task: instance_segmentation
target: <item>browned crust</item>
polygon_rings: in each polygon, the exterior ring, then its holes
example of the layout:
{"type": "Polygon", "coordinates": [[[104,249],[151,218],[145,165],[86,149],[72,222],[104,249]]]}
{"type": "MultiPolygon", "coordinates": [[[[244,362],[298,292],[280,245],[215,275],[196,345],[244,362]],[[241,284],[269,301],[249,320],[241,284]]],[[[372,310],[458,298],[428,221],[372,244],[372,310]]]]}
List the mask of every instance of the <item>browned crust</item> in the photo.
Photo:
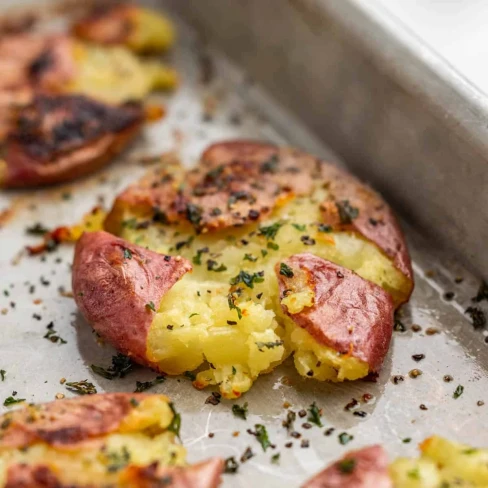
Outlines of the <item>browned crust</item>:
{"type": "Polygon", "coordinates": [[[135,25],[133,18],[136,7],[127,3],[119,4],[103,5],[94,9],[86,16],[75,23],[72,27],[72,31],[74,35],[82,39],[102,44],[124,44],[128,42],[133,32],[135,25]]]}
{"type": "Polygon", "coordinates": [[[72,275],[72,286],[75,300],[82,314],[98,333],[124,354],[131,356],[137,362],[157,369],[157,364],[150,363],[146,358],[146,349],[147,337],[153,318],[162,298],[181,277],[192,269],[191,264],[181,257],[167,256],[153,252],[107,233],[101,232],[85,233],[76,244],[72,275]]]}
{"type": "Polygon", "coordinates": [[[141,129],[143,121],[143,110],[138,104],[126,104],[119,106],[111,106],[80,95],[38,95],[31,104],[18,110],[15,119],[15,126],[8,135],[5,151],[5,159],[7,170],[3,185],[7,187],[23,187],[50,184],[66,181],[91,173],[108,162],[125,148],[141,129]]]}
{"type": "Polygon", "coordinates": [[[168,467],[158,466],[154,464],[145,468],[130,467],[127,474],[127,479],[131,486],[136,486],[139,488],[156,488],[162,486],[167,486],[175,488],[216,488],[220,485],[222,472],[224,467],[224,461],[220,458],[211,458],[211,459],[186,467],[168,467]]]}
{"type": "Polygon", "coordinates": [[[332,348],[342,354],[349,354],[367,363],[371,372],[376,372],[380,369],[388,350],[392,334],[394,306],[391,296],[383,288],[362,278],[353,272],[331,262],[308,253],[304,253],[291,256],[277,264],[275,270],[279,282],[280,298],[284,298],[289,293],[300,291],[307,287],[312,289],[315,294],[313,307],[307,307],[297,314],[291,314],[284,305],[283,310],[296,324],[309,332],[319,343],[332,348]],[[292,270],[293,276],[289,278],[280,272],[282,262],[292,270]]]}
{"type": "Polygon", "coordinates": [[[334,463],[319,473],[302,485],[302,488],[393,488],[393,484],[388,473],[388,458],[386,453],[380,445],[375,445],[355,451],[351,451],[338,461],[334,463]],[[351,472],[347,471],[352,467],[351,472]]]}
{"type": "Polygon", "coordinates": [[[134,407],[134,400],[138,403],[152,395],[137,393],[109,393],[105,394],[90,395],[27,407],[0,416],[0,452],[4,449],[20,449],[28,447],[36,443],[42,442],[57,448],[70,448],[92,439],[117,431],[123,420],[134,407]]]}
{"type": "MultiPolygon", "coordinates": [[[[217,488],[220,484],[224,461],[220,458],[213,458],[190,466],[180,467],[163,467],[155,463],[145,467],[129,466],[121,475],[123,479],[117,486],[122,486],[126,488],[217,488]]],[[[97,484],[68,484],[61,481],[56,473],[48,466],[40,464],[34,465],[16,464],[9,467],[7,474],[7,480],[5,488],[96,488],[97,484]]]]}
{"type": "Polygon", "coordinates": [[[199,231],[205,232],[240,226],[267,218],[275,207],[293,196],[310,194],[314,181],[323,181],[323,185],[329,189],[330,197],[321,206],[324,222],[331,225],[334,229],[355,232],[376,244],[394,263],[398,270],[407,277],[413,289],[413,275],[409,256],[404,237],[391,210],[378,194],[346,172],[328,163],[295,149],[278,147],[271,144],[237,140],[212,145],[203,154],[199,165],[187,173],[173,176],[160,169],[127,188],[116,200],[113,208],[106,221],[106,228],[115,233],[120,232],[121,217],[127,208],[144,215],[150,217],[156,208],[169,224],[187,220],[199,231]],[[340,217],[339,207],[347,205],[358,214],[349,220],[340,217]]]}

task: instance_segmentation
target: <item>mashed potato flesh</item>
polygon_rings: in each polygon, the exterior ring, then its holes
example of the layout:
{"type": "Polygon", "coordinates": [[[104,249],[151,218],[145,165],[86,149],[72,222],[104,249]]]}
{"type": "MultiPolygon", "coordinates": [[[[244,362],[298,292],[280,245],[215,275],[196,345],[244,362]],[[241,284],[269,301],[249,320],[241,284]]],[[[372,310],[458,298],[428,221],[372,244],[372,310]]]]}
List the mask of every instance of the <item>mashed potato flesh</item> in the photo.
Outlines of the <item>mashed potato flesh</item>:
{"type": "Polygon", "coordinates": [[[178,80],[176,72],[158,61],[140,59],[125,47],[109,47],[80,42],[76,42],[74,46],[74,57],[77,71],[74,79],[65,89],[73,93],[80,93],[108,103],[120,103],[132,100],[141,100],[154,90],[175,89],[178,80]]]}
{"type": "MultiPolygon", "coordinates": [[[[341,381],[347,379],[356,379],[367,375],[368,367],[365,363],[319,344],[305,331],[299,328],[282,312],[274,266],[282,259],[298,253],[309,252],[353,270],[363,277],[384,287],[397,297],[401,297],[406,284],[403,276],[375,245],[352,233],[330,232],[327,226],[321,225],[318,204],[323,195],[316,198],[296,198],[277,209],[269,220],[256,225],[197,235],[191,227],[158,225],[153,224],[143,229],[137,229],[139,222],[135,216],[127,214],[123,223],[122,237],[161,253],[182,255],[193,262],[193,272],[186,275],[164,297],[149,333],[147,351],[148,359],[158,363],[162,370],[170,374],[179,374],[199,368],[205,362],[209,368],[198,373],[195,386],[219,385],[223,396],[235,399],[248,389],[259,374],[267,372],[285,359],[291,352],[295,352],[295,363],[301,375],[323,380],[341,381]]],[[[313,292],[305,292],[303,296],[294,298],[303,306],[313,304],[313,292]]]]}
{"type": "Polygon", "coordinates": [[[401,458],[393,462],[390,467],[390,474],[396,488],[432,488],[457,487],[470,488],[481,487],[486,488],[488,484],[488,450],[473,448],[467,445],[452,442],[435,436],[428,439],[421,444],[422,455],[419,459],[401,458]]]}

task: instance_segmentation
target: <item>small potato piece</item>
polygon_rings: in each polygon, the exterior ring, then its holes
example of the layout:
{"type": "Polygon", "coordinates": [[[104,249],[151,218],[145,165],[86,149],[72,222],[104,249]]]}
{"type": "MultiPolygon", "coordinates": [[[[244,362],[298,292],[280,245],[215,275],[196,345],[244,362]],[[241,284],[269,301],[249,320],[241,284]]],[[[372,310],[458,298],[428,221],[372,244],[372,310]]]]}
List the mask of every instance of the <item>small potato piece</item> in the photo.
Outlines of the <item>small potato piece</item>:
{"type": "Polygon", "coordinates": [[[170,20],[160,13],[131,4],[122,4],[97,8],[86,17],[74,24],[73,33],[82,39],[96,43],[114,45],[124,45],[136,52],[148,53],[165,51],[174,44],[175,30],[170,20]]]}
{"type": "Polygon", "coordinates": [[[158,369],[157,365],[147,360],[146,351],[147,335],[162,298],[183,275],[193,268],[185,258],[161,255],[113,236],[103,231],[90,233],[85,233],[76,244],[72,280],[72,287],[76,303],[86,319],[101,336],[105,338],[123,353],[130,356],[138,362],[158,369]]]}
{"type": "Polygon", "coordinates": [[[160,395],[115,393],[109,394],[91,395],[39,405],[31,405],[8,413],[0,417],[0,487],[11,488],[23,486],[30,487],[57,488],[63,486],[86,488],[95,488],[108,486],[124,488],[152,487],[159,481],[170,487],[188,487],[186,483],[198,479],[200,484],[189,485],[201,488],[215,488],[219,484],[223,461],[216,458],[191,466],[185,466],[185,449],[175,442],[174,408],[166,396],[160,395]]]}
{"type": "Polygon", "coordinates": [[[0,186],[11,187],[23,187],[38,186],[68,181],[92,172],[106,164],[126,147],[142,129],[143,113],[141,106],[135,103],[113,106],[96,101],[80,95],[37,95],[32,103],[18,110],[13,119],[13,127],[8,133],[4,151],[4,169],[0,177],[0,186]]]}
{"type": "Polygon", "coordinates": [[[347,453],[344,457],[319,473],[302,485],[302,488],[394,488],[388,473],[388,459],[386,454],[381,446],[376,445],[347,453]]]}
{"type": "MultiPolygon", "coordinates": [[[[312,338],[320,345],[331,349],[343,357],[346,362],[352,358],[359,361],[358,367],[364,363],[368,367],[362,372],[378,372],[387,353],[392,334],[394,306],[390,295],[380,287],[371,282],[365,280],[353,272],[331,262],[308,253],[303,253],[282,260],[274,266],[279,283],[281,302],[284,311],[298,327],[305,329],[312,338]]],[[[308,352],[302,347],[303,341],[295,351],[295,363],[308,352]]],[[[346,370],[343,379],[350,379],[346,370]]],[[[318,362],[326,358],[316,358],[318,362]]],[[[305,376],[311,376],[306,371],[305,376]]]]}

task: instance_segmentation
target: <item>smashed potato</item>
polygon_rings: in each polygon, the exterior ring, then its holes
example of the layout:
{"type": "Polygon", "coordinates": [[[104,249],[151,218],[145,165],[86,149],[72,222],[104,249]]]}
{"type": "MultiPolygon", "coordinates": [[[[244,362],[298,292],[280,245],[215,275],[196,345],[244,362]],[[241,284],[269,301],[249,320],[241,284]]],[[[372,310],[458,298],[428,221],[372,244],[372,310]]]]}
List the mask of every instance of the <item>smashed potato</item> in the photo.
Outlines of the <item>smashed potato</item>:
{"type": "Polygon", "coordinates": [[[439,488],[451,486],[470,488],[481,487],[488,487],[488,449],[474,448],[464,444],[453,442],[437,436],[433,436],[422,442],[420,446],[421,452],[421,457],[417,459],[407,458],[399,458],[390,465],[390,474],[396,488],[439,488]]]}
{"type": "Polygon", "coordinates": [[[173,26],[169,19],[160,13],[139,6],[128,4],[120,4],[97,8],[86,17],[76,22],[73,28],[73,33],[82,39],[100,44],[117,45],[124,45],[136,52],[159,52],[167,50],[174,43],[175,31],[173,26]]]}
{"type": "MultiPolygon", "coordinates": [[[[199,167],[189,173],[178,168],[158,170],[121,193],[107,217],[106,228],[130,242],[164,255],[176,255],[192,265],[192,271],[170,286],[155,304],[155,314],[149,327],[144,321],[145,363],[169,374],[179,374],[199,368],[194,385],[199,388],[217,384],[225,398],[236,398],[249,389],[258,376],[271,370],[294,352],[298,372],[308,378],[337,381],[357,379],[378,371],[388,349],[393,322],[393,300],[397,305],[408,299],[412,285],[410,264],[402,236],[389,210],[377,195],[367,190],[376,219],[367,239],[359,230],[368,224],[358,222],[361,208],[368,215],[368,204],[354,200],[337,202],[341,211],[350,206],[350,220],[324,222],[325,203],[332,201],[343,189],[332,192],[339,171],[312,157],[296,151],[258,143],[234,142],[215,145],[205,152],[199,167]],[[298,318],[302,310],[314,310],[319,315],[325,310],[321,301],[319,311],[314,306],[315,292],[304,289],[290,295],[281,289],[279,268],[291,257],[307,253],[334,268],[335,282],[341,273],[346,285],[334,300],[332,308],[351,306],[350,324],[329,316],[320,335],[313,327],[305,326],[298,318]],[[326,328],[342,333],[342,341],[332,341],[326,328]],[[363,314],[353,314],[353,307],[359,307],[363,314]],[[398,241],[393,254],[390,244],[398,241]],[[381,227],[381,232],[374,235],[374,229],[381,227]],[[355,297],[350,297],[351,288],[355,290],[355,297]]],[[[107,334],[110,320],[100,315],[95,321],[82,297],[77,302],[87,319],[99,333],[101,319],[107,334]]],[[[140,330],[139,319],[127,314],[124,321],[126,334],[132,329],[140,330]]],[[[119,349],[134,353],[130,345],[111,334],[111,342],[119,349]]],[[[317,278],[322,290],[337,285],[326,275],[317,278]]],[[[111,291],[130,303],[132,298],[125,286],[111,291]]],[[[76,265],[72,283],[84,278],[76,265]]],[[[74,263],[81,263],[82,246],[78,247],[74,263]]],[[[110,273],[124,273],[124,267],[116,265],[110,273]]],[[[107,317],[114,314],[105,307],[107,317]]],[[[360,186],[354,179],[350,184],[360,186]]]]}
{"type": "Polygon", "coordinates": [[[213,488],[218,485],[223,462],[216,458],[196,465],[185,467],[185,448],[174,441],[179,432],[180,419],[173,406],[164,395],[114,393],[114,394],[92,395],[40,405],[32,405],[3,415],[0,419],[0,486],[7,488],[22,486],[124,487],[129,488],[162,485],[170,487],[191,486],[205,488],[213,488]]]}

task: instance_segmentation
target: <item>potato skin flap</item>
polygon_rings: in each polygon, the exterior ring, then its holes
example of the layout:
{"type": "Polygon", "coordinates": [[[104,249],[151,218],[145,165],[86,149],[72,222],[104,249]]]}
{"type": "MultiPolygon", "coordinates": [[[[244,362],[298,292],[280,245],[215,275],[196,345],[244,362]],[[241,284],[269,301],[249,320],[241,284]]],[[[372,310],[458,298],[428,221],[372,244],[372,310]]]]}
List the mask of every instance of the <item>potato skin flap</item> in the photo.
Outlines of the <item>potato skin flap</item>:
{"type": "Polygon", "coordinates": [[[388,459],[386,453],[382,447],[378,445],[368,447],[347,453],[344,457],[331,465],[319,473],[302,485],[302,488],[394,488],[388,473],[388,459]]]}
{"type": "Polygon", "coordinates": [[[101,231],[82,235],[76,246],[73,268],[72,284],[75,300],[83,315],[99,334],[110,342],[119,350],[142,364],[158,368],[146,360],[146,344],[148,331],[162,298],[173,285],[186,273],[192,269],[191,264],[181,257],[166,256],[151,251],[101,231]]]}
{"type": "Polygon", "coordinates": [[[305,253],[292,256],[277,264],[275,270],[279,282],[280,296],[282,300],[292,293],[297,293],[308,289],[312,290],[314,298],[312,306],[306,307],[297,313],[290,313],[286,305],[282,305],[283,310],[300,327],[304,328],[316,341],[337,351],[342,354],[348,354],[367,363],[371,372],[375,372],[379,370],[387,353],[392,334],[394,307],[391,296],[379,286],[360,277],[352,271],[309,253],[305,253]],[[290,271],[284,274],[282,264],[290,271]]]}

